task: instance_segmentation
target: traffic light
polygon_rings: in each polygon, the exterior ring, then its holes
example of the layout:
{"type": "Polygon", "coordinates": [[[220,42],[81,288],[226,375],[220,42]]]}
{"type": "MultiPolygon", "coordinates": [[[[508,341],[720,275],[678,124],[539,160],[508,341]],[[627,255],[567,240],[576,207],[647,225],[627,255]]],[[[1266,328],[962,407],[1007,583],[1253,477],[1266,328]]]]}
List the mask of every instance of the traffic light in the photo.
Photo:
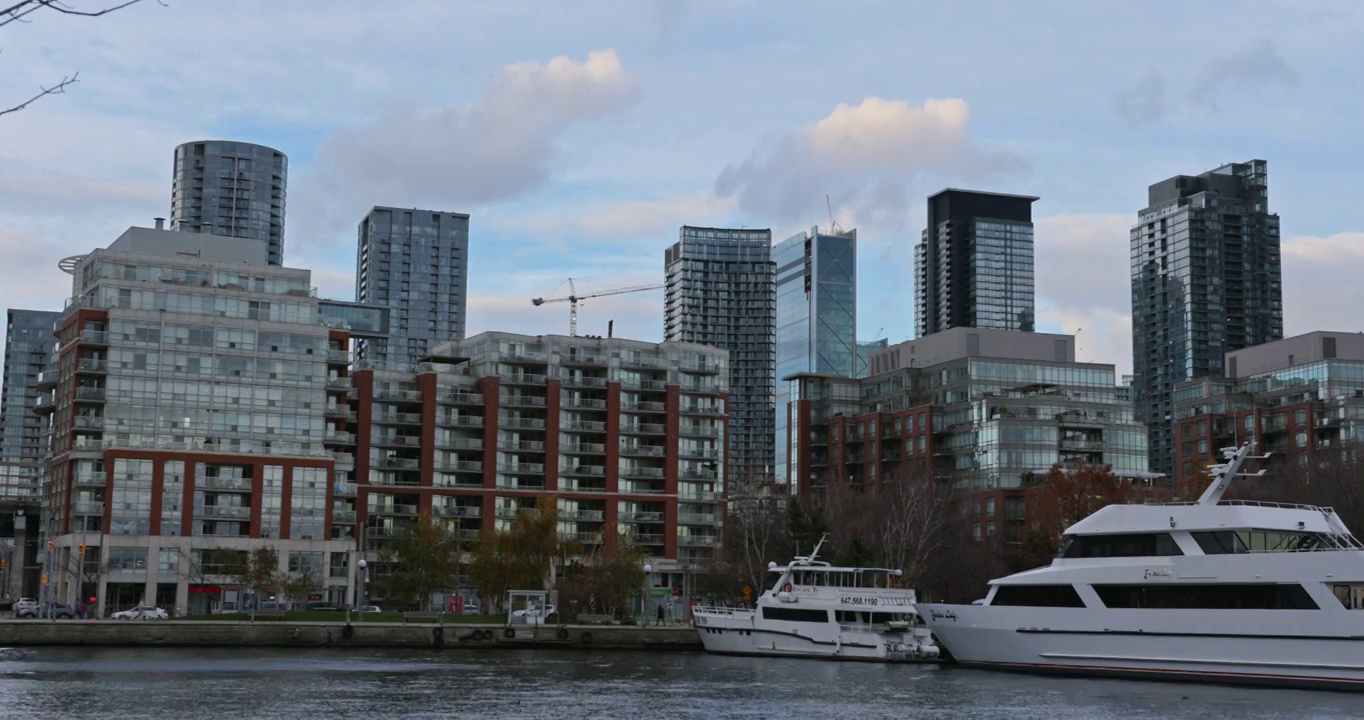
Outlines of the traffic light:
{"type": "Polygon", "coordinates": [[[41,577],[41,584],[45,586],[49,584],[49,576],[47,573],[43,573],[41,577]]]}
{"type": "Polygon", "coordinates": [[[6,569],[6,560],[4,559],[0,559],[0,571],[2,571],[6,569]]]}
{"type": "Polygon", "coordinates": [[[80,556],[84,557],[86,553],[86,545],[83,541],[79,546],[79,552],[80,556]]]}
{"type": "Polygon", "coordinates": [[[53,550],[53,540],[49,539],[47,542],[47,550],[50,554],[53,550]]]}

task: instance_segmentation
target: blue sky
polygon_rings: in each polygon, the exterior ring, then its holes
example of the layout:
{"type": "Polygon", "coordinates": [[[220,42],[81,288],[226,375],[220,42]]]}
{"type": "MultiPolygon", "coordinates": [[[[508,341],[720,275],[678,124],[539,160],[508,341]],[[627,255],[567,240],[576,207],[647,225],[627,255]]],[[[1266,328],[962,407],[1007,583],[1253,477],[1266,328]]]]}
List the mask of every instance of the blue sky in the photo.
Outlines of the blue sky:
{"type": "MultiPolygon", "coordinates": [[[[922,229],[924,197],[946,186],[1036,194],[1039,329],[1081,331],[1080,358],[1131,367],[1127,232],[1151,182],[1253,158],[1269,160],[1271,207],[1283,216],[1286,331],[1359,330],[1364,268],[1364,140],[1361,136],[1364,4],[1346,1],[1146,2],[687,1],[539,2],[168,0],[166,7],[150,0],[99,20],[40,14],[0,29],[0,108],[75,70],[81,83],[0,121],[0,301],[11,307],[59,307],[70,286],[55,260],[107,244],[125,228],[169,213],[172,148],[198,138],[232,138],[272,145],[291,157],[285,263],[312,269],[323,293],[348,299],[353,293],[354,227],[371,205],[415,206],[472,213],[469,331],[566,332],[565,306],[532,307],[529,298],[563,293],[567,276],[612,286],[661,282],[663,251],[683,223],[771,227],[775,240],[828,219],[826,193],[838,224],[860,229],[859,336],[903,340],[912,334],[912,247],[922,229]]],[[[582,306],[581,331],[598,334],[614,318],[618,335],[660,339],[663,297],[656,291],[590,301],[582,306]]]]}

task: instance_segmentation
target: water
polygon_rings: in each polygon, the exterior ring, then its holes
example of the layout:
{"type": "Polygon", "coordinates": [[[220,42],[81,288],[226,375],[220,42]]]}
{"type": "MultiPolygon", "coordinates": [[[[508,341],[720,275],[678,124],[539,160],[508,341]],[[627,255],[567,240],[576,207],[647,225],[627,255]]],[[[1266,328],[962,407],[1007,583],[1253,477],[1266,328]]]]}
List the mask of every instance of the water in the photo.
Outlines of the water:
{"type": "Polygon", "coordinates": [[[0,649],[0,718],[169,718],[206,716],[269,718],[728,718],[1039,718],[1350,718],[1364,715],[1364,694],[1258,689],[1128,681],[1049,678],[936,667],[708,656],[700,653],[541,651],[444,651],[97,649],[54,648],[46,649],[0,649]]]}

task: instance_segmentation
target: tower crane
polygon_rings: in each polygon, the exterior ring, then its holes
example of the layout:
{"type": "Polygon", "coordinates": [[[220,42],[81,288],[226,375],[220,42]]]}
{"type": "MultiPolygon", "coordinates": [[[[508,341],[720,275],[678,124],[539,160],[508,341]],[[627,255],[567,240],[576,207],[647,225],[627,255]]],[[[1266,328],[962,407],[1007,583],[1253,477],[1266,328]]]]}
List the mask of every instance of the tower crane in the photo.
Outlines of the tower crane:
{"type": "Polygon", "coordinates": [[[583,300],[599,297],[658,289],[664,287],[664,283],[656,283],[644,285],[616,288],[581,295],[577,294],[573,278],[569,278],[570,295],[564,297],[550,298],[535,298],[531,300],[532,304],[537,307],[548,303],[565,302],[570,303],[570,336],[576,337],[576,328],[578,313],[578,303],[583,300]]]}

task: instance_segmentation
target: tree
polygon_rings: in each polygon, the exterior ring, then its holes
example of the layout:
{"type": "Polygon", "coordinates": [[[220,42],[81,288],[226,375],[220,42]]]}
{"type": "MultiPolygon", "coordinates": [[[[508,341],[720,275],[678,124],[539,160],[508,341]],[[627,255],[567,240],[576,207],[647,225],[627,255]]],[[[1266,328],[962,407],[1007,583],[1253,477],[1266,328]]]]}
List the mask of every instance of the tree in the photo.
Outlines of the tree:
{"type": "Polygon", "coordinates": [[[827,531],[822,508],[814,504],[806,505],[793,496],[788,503],[787,535],[797,553],[808,553],[812,551],[827,531]]]}
{"type": "Polygon", "coordinates": [[[289,603],[291,609],[296,609],[299,604],[305,605],[313,592],[323,587],[324,581],[319,569],[312,563],[304,562],[279,579],[279,587],[280,593],[289,603]]]}
{"type": "Polygon", "coordinates": [[[587,608],[590,599],[595,599],[607,615],[615,616],[620,609],[628,606],[629,598],[640,592],[645,581],[644,566],[648,560],[648,553],[635,543],[631,535],[627,534],[618,537],[614,545],[608,546],[604,544],[593,548],[581,561],[573,563],[569,568],[565,579],[560,584],[560,610],[567,599],[577,600],[580,607],[587,608]]]}
{"type": "Polygon", "coordinates": [[[1032,513],[1032,527],[1023,542],[1022,557],[1033,567],[1048,564],[1056,556],[1064,530],[1107,505],[1127,502],[1129,495],[1130,485],[1117,478],[1107,466],[1085,464],[1071,467],[1052,466],[1038,487],[1032,513]]]}
{"type": "Polygon", "coordinates": [[[266,591],[279,588],[281,584],[281,577],[278,569],[279,561],[276,549],[271,546],[261,546],[249,553],[244,564],[238,566],[232,574],[240,585],[252,595],[250,606],[250,617],[253,622],[259,599],[266,591]]]}
{"type": "MultiPolygon", "coordinates": [[[[96,9],[81,9],[62,0],[5,0],[0,0],[0,3],[10,3],[6,6],[0,7],[0,28],[15,23],[26,23],[32,21],[27,17],[34,13],[45,10],[65,15],[89,18],[100,17],[142,2],[142,0],[128,0],[96,9]]],[[[79,81],[79,72],[65,76],[58,82],[50,86],[40,86],[39,92],[18,104],[7,107],[0,107],[0,116],[19,111],[36,101],[49,95],[63,94],[68,87],[79,81]]],[[[161,0],[157,0],[159,4],[166,5],[161,0]]]]}
{"type": "Polygon", "coordinates": [[[760,592],[766,575],[768,562],[784,563],[789,560],[794,546],[789,537],[788,519],[792,511],[788,508],[784,511],[782,496],[759,495],[732,499],[728,505],[726,521],[726,542],[723,553],[725,568],[711,567],[718,577],[730,577],[730,582],[711,588],[711,593],[726,597],[737,592],[745,584],[760,592]],[[733,579],[736,574],[741,582],[736,584],[733,579]]]}
{"type": "Polygon", "coordinates": [[[515,589],[538,590],[547,587],[553,572],[554,561],[558,554],[558,516],[556,496],[546,496],[538,499],[536,509],[520,512],[509,530],[494,532],[483,537],[474,551],[469,571],[471,579],[483,598],[492,601],[492,607],[500,608],[508,591],[515,589]]]}
{"type": "Polygon", "coordinates": [[[389,595],[411,605],[419,606],[424,610],[429,609],[432,597],[437,591],[457,589],[463,550],[462,536],[440,523],[433,521],[429,512],[423,512],[413,521],[404,524],[386,546],[380,557],[390,568],[392,573],[387,578],[389,595]]]}

